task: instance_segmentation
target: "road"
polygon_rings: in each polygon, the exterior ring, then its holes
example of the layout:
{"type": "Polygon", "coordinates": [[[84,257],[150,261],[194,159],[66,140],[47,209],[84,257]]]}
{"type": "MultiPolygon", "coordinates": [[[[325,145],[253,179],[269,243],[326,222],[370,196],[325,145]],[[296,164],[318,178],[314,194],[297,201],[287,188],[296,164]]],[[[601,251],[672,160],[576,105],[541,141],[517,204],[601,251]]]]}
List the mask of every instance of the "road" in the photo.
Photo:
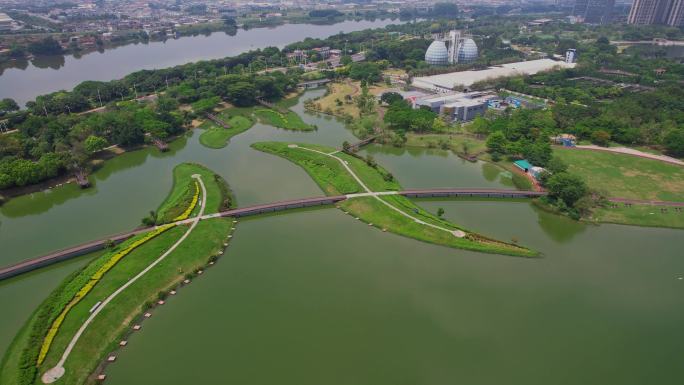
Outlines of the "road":
{"type": "MultiPolygon", "coordinates": [[[[206,189],[200,175],[196,174],[192,176],[198,180],[202,191],[202,197],[199,214],[190,221],[190,228],[168,250],[139,273],[120,287],[104,300],[98,308],[89,315],[67,346],[58,364],[43,374],[42,381],[47,384],[55,382],[65,374],[64,364],[68,358],[76,344],[84,332],[96,316],[116,297],[162,261],[176,249],[192,232],[203,216],[206,205],[206,189]]],[[[181,222],[186,224],[186,221],[181,222]]]]}

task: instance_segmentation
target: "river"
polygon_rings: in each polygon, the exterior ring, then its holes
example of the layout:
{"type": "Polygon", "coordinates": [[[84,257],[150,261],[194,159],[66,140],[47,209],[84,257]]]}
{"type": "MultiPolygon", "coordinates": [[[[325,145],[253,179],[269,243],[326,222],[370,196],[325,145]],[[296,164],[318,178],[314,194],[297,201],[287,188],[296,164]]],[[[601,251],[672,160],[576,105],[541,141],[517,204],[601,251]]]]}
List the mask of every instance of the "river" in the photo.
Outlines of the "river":
{"type": "MultiPolygon", "coordinates": [[[[541,211],[525,201],[418,201],[433,213],[441,206],[450,220],[482,233],[505,240],[514,239],[545,254],[539,260],[473,253],[422,243],[370,228],[332,208],[242,220],[222,261],[159,309],[107,370],[109,384],[231,383],[242,384],[439,384],[459,382],[471,384],[576,384],[580,383],[675,384],[683,376],[684,318],[684,263],[680,230],[582,224],[541,211]]],[[[259,124],[237,137],[224,149],[210,150],[199,145],[198,131],[174,143],[167,155],[150,148],[119,156],[94,174],[95,187],[84,191],[68,186],[12,200],[0,210],[0,265],[135,226],[146,212],[156,206],[171,187],[171,169],[181,161],[201,162],[222,175],[231,184],[240,205],[323,194],[304,171],[283,159],[250,149],[250,143],[266,140],[296,141],[335,145],[354,138],[341,124],[329,118],[306,115],[304,119],[320,128],[310,133],[288,132],[259,124]]],[[[392,172],[405,187],[507,187],[511,181],[505,174],[482,163],[469,163],[443,151],[372,146],[364,150],[392,172]]],[[[4,349],[23,321],[60,279],[88,260],[84,258],[0,283],[0,306],[12,316],[0,318],[0,351],[4,349]]],[[[323,93],[309,90],[305,98],[323,93]]]]}
{"type": "Polygon", "coordinates": [[[72,55],[38,58],[24,68],[9,68],[0,73],[0,98],[14,98],[21,106],[40,95],[64,89],[69,90],[83,81],[88,80],[108,81],[121,78],[130,73],[144,69],[159,69],[201,60],[214,59],[237,55],[250,50],[272,46],[282,47],[288,44],[309,38],[324,38],[340,32],[349,32],[371,28],[380,28],[390,24],[400,24],[405,22],[398,20],[378,20],[345,21],[331,25],[287,24],[269,28],[240,29],[234,37],[220,31],[207,36],[203,35],[185,37],[156,42],[132,44],[106,50],[102,52],[94,52],[78,57],[72,55]]]}

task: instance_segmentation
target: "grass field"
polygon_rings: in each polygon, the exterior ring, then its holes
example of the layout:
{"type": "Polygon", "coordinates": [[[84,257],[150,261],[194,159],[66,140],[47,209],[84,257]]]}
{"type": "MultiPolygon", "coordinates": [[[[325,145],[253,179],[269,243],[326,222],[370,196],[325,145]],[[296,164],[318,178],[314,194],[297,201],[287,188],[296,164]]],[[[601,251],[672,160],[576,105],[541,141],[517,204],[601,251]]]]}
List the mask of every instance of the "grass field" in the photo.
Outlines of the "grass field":
{"type": "MultiPolygon", "coordinates": [[[[288,147],[288,143],[282,142],[261,142],[252,144],[252,147],[258,150],[280,156],[293,162],[302,167],[314,180],[327,195],[333,195],[348,194],[362,192],[362,188],[337,160],[323,155],[297,148],[292,148],[288,147]]],[[[334,151],[334,149],[318,146],[306,144],[302,144],[302,146],[323,151],[334,151]]]]}
{"type": "MultiPolygon", "coordinates": [[[[429,243],[469,250],[482,252],[532,257],[537,254],[525,248],[491,240],[484,242],[484,238],[477,240],[469,238],[459,238],[448,232],[423,225],[411,220],[388,207],[373,197],[361,197],[340,202],[341,207],[364,222],[393,233],[429,243]]],[[[410,201],[404,205],[414,205],[410,201]]],[[[399,199],[408,199],[401,197],[391,197],[399,199]]],[[[417,209],[427,215],[423,210],[417,209]]],[[[472,237],[478,237],[474,233],[472,237]]],[[[449,226],[455,228],[453,224],[449,226]]]]}
{"type": "MultiPolygon", "coordinates": [[[[318,111],[328,114],[339,116],[349,115],[353,117],[359,117],[359,110],[353,98],[361,93],[360,82],[333,83],[329,84],[328,93],[324,96],[314,102],[314,105],[318,111]]],[[[383,84],[369,86],[369,93],[375,95],[382,94],[388,87],[383,84]]]]}
{"type": "MultiPolygon", "coordinates": [[[[378,197],[361,197],[349,198],[340,204],[342,208],[363,221],[394,233],[427,242],[453,247],[491,253],[497,253],[518,256],[533,256],[537,254],[526,248],[490,239],[475,233],[467,232],[465,237],[459,238],[451,232],[462,229],[457,226],[434,216],[422,209],[410,200],[402,196],[393,195],[378,197]],[[381,199],[410,216],[403,215],[380,201],[381,199]],[[417,220],[440,227],[436,228],[417,222],[417,220]]],[[[272,142],[253,143],[254,148],[280,156],[297,164],[306,170],[326,194],[333,195],[363,192],[362,188],[339,161],[327,155],[336,150],[329,147],[307,144],[297,144],[298,147],[289,147],[290,143],[272,142]],[[323,152],[322,154],[306,150],[303,147],[323,152]]],[[[372,167],[362,160],[340,151],[333,154],[346,162],[363,183],[373,191],[393,191],[400,190],[400,182],[387,177],[388,173],[379,166],[372,167]]]]}
{"type": "MultiPolygon", "coordinates": [[[[42,373],[56,364],[75,333],[89,315],[89,310],[99,301],[105,298],[160,256],[186,232],[186,226],[178,226],[170,229],[133,250],[109,270],[97,283],[90,292],[68,312],[53,341],[44,362],[38,368],[38,373],[33,374],[39,348],[52,321],[74,294],[113,254],[129,245],[142,235],[133,238],[105,253],[65,280],[34,313],[16,337],[6,355],[0,370],[0,383],[10,385],[39,384],[42,373]]],[[[186,240],[164,260],[115,298],[92,322],[81,337],[65,364],[66,374],[56,383],[61,384],[83,384],[101,360],[116,346],[120,335],[128,328],[135,317],[146,308],[146,304],[157,299],[158,293],[177,285],[187,274],[204,265],[222,249],[233,226],[232,220],[216,218],[200,222],[186,240]]],[[[174,171],[174,186],[165,203],[159,206],[168,212],[174,211],[173,202],[184,202],[183,186],[187,186],[192,174],[201,174],[207,189],[207,213],[214,212],[220,208],[227,190],[222,180],[202,166],[191,164],[181,164],[174,171]]]]}
{"type": "Polygon", "coordinates": [[[407,139],[406,146],[413,147],[434,148],[449,149],[459,154],[466,155],[472,155],[481,153],[487,150],[485,141],[463,135],[435,134],[423,134],[407,133],[407,139]]]}
{"type": "Polygon", "coordinates": [[[235,109],[229,109],[218,114],[218,118],[230,125],[229,129],[223,128],[208,120],[203,123],[200,127],[204,129],[199,138],[200,143],[207,147],[216,149],[225,147],[233,136],[237,135],[247,130],[252,127],[254,123],[249,114],[237,114],[235,109]]]}
{"type": "Polygon", "coordinates": [[[593,211],[591,217],[587,221],[643,226],[677,228],[684,228],[684,212],[677,211],[672,207],[666,207],[667,211],[661,211],[661,208],[665,209],[664,207],[648,205],[633,205],[629,207],[621,205],[616,208],[598,208],[593,211]]]}
{"type": "Polygon", "coordinates": [[[684,201],[684,167],[623,154],[616,154],[598,151],[565,149],[559,148],[553,152],[570,166],[570,171],[583,177],[591,188],[604,191],[611,197],[617,197],[633,199],[673,201],[684,201]]]}
{"type": "Polygon", "coordinates": [[[315,127],[305,123],[298,114],[292,111],[288,111],[285,115],[275,110],[263,108],[258,108],[254,110],[254,114],[259,118],[262,123],[276,127],[289,130],[306,131],[310,131],[315,130],[315,127]]]}
{"type": "Polygon", "coordinates": [[[218,180],[213,172],[202,165],[190,163],[184,163],[175,167],[173,172],[174,176],[174,183],[169,194],[162,203],[157,210],[158,223],[167,223],[185,210],[188,205],[194,191],[194,179],[191,178],[193,174],[198,174],[202,176],[207,192],[207,198],[205,214],[215,213],[223,209],[222,204],[226,198],[225,186],[220,186],[225,183],[222,179],[218,180]]]}

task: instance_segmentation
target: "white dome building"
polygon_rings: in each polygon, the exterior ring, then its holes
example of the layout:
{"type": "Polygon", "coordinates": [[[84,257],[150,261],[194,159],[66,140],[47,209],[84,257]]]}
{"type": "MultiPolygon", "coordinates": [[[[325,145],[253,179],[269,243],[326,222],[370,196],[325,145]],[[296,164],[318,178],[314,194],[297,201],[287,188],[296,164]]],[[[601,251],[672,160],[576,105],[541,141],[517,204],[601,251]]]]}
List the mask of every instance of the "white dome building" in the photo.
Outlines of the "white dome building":
{"type": "Polygon", "coordinates": [[[448,63],[448,51],[446,45],[444,41],[434,40],[428,48],[425,54],[425,60],[428,65],[435,66],[446,66],[448,63]]]}
{"type": "Polygon", "coordinates": [[[458,63],[464,63],[471,62],[477,60],[478,56],[478,48],[476,44],[472,39],[467,38],[462,41],[458,48],[457,57],[458,63]]]}

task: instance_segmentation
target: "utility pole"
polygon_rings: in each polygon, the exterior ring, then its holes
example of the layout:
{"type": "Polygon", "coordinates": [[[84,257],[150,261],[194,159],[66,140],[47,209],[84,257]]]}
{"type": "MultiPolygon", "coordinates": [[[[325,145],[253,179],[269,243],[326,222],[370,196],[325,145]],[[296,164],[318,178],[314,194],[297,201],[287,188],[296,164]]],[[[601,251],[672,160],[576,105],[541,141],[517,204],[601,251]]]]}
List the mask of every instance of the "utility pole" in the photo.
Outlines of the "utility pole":
{"type": "Polygon", "coordinates": [[[103,104],[102,103],[100,92],[98,87],[97,91],[98,93],[99,104],[100,102],[100,106],[101,108],[103,104]]]}
{"type": "Polygon", "coordinates": [[[135,96],[136,100],[138,97],[137,91],[136,84],[133,85],[135,96]]]}
{"type": "Polygon", "coordinates": [[[168,90],[169,86],[168,80],[168,76],[165,77],[165,82],[167,90],[168,90]]]}

